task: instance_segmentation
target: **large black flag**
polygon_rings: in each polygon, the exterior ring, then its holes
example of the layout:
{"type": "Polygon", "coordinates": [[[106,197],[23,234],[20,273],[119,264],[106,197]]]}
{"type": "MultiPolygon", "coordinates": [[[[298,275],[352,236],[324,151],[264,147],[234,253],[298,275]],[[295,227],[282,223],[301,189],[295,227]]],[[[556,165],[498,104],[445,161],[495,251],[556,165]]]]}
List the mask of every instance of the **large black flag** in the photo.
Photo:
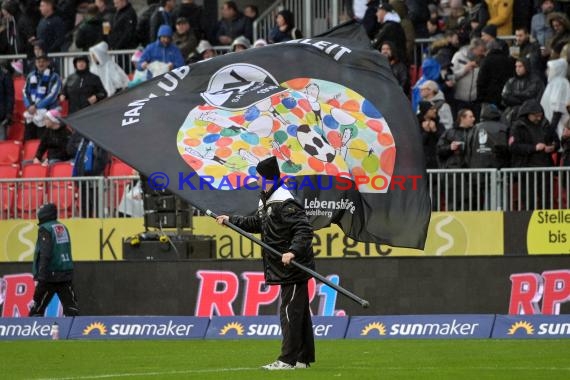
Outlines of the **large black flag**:
{"type": "Polygon", "coordinates": [[[255,182],[255,165],[269,156],[277,156],[281,171],[288,179],[285,185],[302,202],[316,229],[337,223],[350,238],[360,241],[423,249],[430,216],[430,203],[420,133],[408,100],[394,78],[386,61],[379,53],[352,39],[342,38],[343,28],[327,36],[293,41],[226,55],[177,69],[72,115],[66,120],[72,127],[155,181],[156,185],[168,183],[168,188],[202,210],[209,209],[219,214],[251,214],[258,208],[259,190],[255,182]]]}

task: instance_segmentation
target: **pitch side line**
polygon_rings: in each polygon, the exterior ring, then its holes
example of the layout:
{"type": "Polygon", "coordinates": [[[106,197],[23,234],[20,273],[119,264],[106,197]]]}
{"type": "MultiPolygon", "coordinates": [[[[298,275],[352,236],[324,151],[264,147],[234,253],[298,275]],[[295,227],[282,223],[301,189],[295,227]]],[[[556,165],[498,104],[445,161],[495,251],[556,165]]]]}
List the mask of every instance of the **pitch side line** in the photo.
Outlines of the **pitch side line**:
{"type": "Polygon", "coordinates": [[[119,377],[147,376],[175,375],[180,374],[203,373],[234,372],[254,370],[261,370],[261,367],[252,367],[250,368],[231,368],[213,369],[193,370],[154,372],[126,373],[107,374],[99,375],[78,376],[66,377],[35,378],[33,380],[64,380],[87,379],[101,379],[119,377]]]}

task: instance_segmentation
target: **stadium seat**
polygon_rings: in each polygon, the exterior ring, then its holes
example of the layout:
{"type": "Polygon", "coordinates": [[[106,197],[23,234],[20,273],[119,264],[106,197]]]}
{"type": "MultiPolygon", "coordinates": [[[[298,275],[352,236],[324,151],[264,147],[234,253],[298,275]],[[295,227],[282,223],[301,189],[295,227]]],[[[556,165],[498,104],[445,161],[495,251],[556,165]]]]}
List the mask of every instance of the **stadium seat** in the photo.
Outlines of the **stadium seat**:
{"type": "Polygon", "coordinates": [[[8,128],[7,134],[7,138],[11,140],[23,141],[25,132],[25,128],[24,123],[23,121],[16,118],[16,116],[13,116],[12,122],[8,128]]]}
{"type": "MultiPolygon", "coordinates": [[[[67,181],[47,181],[48,193],[48,201],[57,205],[59,217],[64,218],[72,217],[75,213],[74,212],[77,208],[77,200],[78,198],[74,181],[69,180],[67,181]]],[[[73,164],[67,160],[66,162],[59,162],[49,165],[49,178],[65,178],[72,177],[73,169],[73,164]]]]}
{"type": "MultiPolygon", "coordinates": [[[[22,157],[22,162],[31,161],[33,160],[36,154],[38,146],[40,145],[40,139],[31,139],[33,140],[28,140],[24,142],[24,145],[22,157]]],[[[45,158],[46,154],[44,154],[45,158]]]]}
{"type": "Polygon", "coordinates": [[[14,194],[15,186],[14,182],[4,181],[2,180],[17,178],[19,173],[19,165],[15,164],[5,164],[0,166],[0,219],[4,220],[8,218],[12,214],[14,210],[14,194]]]}
{"type": "Polygon", "coordinates": [[[67,117],[69,113],[69,104],[67,100],[64,100],[66,101],[60,103],[61,107],[61,116],[63,117],[67,117]]]}
{"type": "MultiPolygon", "coordinates": [[[[122,198],[124,194],[125,188],[127,185],[132,183],[132,180],[126,179],[111,179],[111,185],[110,190],[108,194],[109,200],[109,204],[115,209],[116,209],[122,198]]],[[[113,157],[110,165],[108,177],[120,177],[136,175],[137,174],[136,170],[116,157],[113,157]]]]}
{"type": "Polygon", "coordinates": [[[30,164],[23,167],[21,177],[30,179],[30,181],[20,183],[17,189],[15,202],[16,206],[17,218],[32,219],[36,217],[36,212],[39,207],[40,206],[45,203],[46,198],[45,189],[45,181],[38,181],[38,179],[45,179],[48,174],[48,167],[40,164],[30,164]]]}
{"type": "Polygon", "coordinates": [[[22,144],[20,141],[12,140],[8,140],[4,141],[0,141],[0,164],[19,164],[22,150],[22,144]]]}

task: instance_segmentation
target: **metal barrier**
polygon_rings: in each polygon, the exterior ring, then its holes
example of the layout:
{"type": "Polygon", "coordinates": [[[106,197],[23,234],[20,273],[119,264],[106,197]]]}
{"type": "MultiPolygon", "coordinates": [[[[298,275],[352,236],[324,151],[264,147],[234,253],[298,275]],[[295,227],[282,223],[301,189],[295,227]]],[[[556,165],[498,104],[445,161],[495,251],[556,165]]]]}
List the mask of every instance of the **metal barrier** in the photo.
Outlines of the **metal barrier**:
{"type": "MultiPolygon", "coordinates": [[[[570,167],[558,167],[554,168],[513,168],[498,170],[492,169],[428,170],[429,191],[432,198],[432,210],[437,211],[491,211],[495,210],[514,211],[541,209],[567,209],[570,196],[570,167]]],[[[138,175],[121,177],[86,177],[26,179],[22,178],[12,179],[0,178],[0,219],[26,219],[35,218],[35,213],[41,204],[51,202],[58,204],[60,218],[89,217],[101,218],[120,217],[130,217],[130,211],[124,208],[121,202],[129,190],[134,187],[139,179],[138,175]]],[[[198,214],[196,209],[193,214],[198,214]]]]}
{"type": "Polygon", "coordinates": [[[498,175],[499,172],[495,169],[465,169],[449,170],[438,169],[428,171],[428,176],[429,190],[432,200],[432,210],[437,211],[464,211],[487,210],[495,210],[500,209],[498,193],[499,186],[498,175]]]}
{"type": "Polygon", "coordinates": [[[267,40],[271,31],[275,25],[275,16],[281,10],[285,9],[289,10],[294,14],[295,20],[295,24],[302,32],[304,37],[309,37],[320,34],[337,25],[345,18],[349,11],[349,6],[348,2],[339,0],[315,0],[311,1],[301,0],[281,0],[274,3],[262,13],[259,16],[253,23],[253,37],[254,41],[260,38],[267,40]]]}

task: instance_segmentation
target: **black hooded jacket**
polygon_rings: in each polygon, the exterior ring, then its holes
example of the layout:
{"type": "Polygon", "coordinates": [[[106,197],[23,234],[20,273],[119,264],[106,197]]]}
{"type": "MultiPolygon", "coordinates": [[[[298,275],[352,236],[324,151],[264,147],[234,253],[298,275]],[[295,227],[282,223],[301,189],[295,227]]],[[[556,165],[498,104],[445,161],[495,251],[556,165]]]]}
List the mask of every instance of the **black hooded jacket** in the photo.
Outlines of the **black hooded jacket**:
{"type": "MultiPolygon", "coordinates": [[[[230,216],[230,222],[250,233],[261,233],[262,241],[281,253],[291,252],[295,254],[295,261],[309,268],[314,269],[315,265],[312,245],[313,231],[302,206],[295,201],[289,191],[279,186],[260,207],[254,216],[230,216]]],[[[263,259],[265,279],[268,284],[292,284],[308,280],[311,276],[292,265],[284,266],[280,258],[263,248],[263,259]]]]}
{"type": "Polygon", "coordinates": [[[523,103],[519,109],[518,120],[514,123],[509,140],[509,147],[512,154],[512,167],[549,167],[553,166],[552,153],[548,153],[543,150],[538,152],[535,145],[542,143],[549,145],[554,144],[554,151],[558,150],[560,146],[560,142],[556,132],[544,117],[539,124],[534,124],[529,121],[528,116],[530,114],[544,113],[543,109],[538,101],[531,99],[523,103]]]}
{"type": "Polygon", "coordinates": [[[480,115],[481,119],[480,123],[476,124],[468,142],[469,148],[469,154],[468,163],[470,168],[499,168],[508,167],[509,163],[508,138],[508,127],[504,123],[500,122],[501,114],[497,107],[491,104],[483,104],[480,115]]]}
{"type": "MultiPolygon", "coordinates": [[[[70,114],[75,112],[90,105],[88,98],[94,95],[97,97],[97,102],[107,97],[107,94],[99,77],[89,71],[89,64],[87,63],[86,69],[81,71],[78,70],[74,73],[67,77],[62,92],[63,94],[69,102],[69,112],[70,114]]],[[[77,65],[78,58],[74,58],[74,65],[77,69],[76,63],[77,65]]]]}
{"type": "Polygon", "coordinates": [[[540,101],[545,87],[543,82],[532,73],[530,62],[527,58],[522,58],[518,59],[524,66],[527,72],[521,76],[516,75],[509,79],[503,88],[502,95],[503,104],[508,107],[519,106],[526,100],[533,99],[540,101]]]}

